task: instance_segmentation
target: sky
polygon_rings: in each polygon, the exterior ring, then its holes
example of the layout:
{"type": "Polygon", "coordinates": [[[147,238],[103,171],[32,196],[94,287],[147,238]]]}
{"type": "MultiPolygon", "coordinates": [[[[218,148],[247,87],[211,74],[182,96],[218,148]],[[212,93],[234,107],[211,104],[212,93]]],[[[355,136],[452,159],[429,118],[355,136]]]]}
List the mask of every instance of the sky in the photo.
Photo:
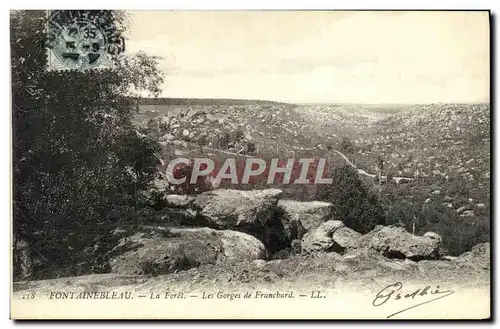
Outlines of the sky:
{"type": "Polygon", "coordinates": [[[237,98],[312,103],[423,103],[446,102],[489,102],[490,69],[489,64],[489,20],[487,12],[363,12],[319,11],[132,11],[130,15],[128,39],[126,44],[128,52],[144,51],[149,54],[161,57],[160,66],[166,74],[162,97],[202,98],[237,98]]]}

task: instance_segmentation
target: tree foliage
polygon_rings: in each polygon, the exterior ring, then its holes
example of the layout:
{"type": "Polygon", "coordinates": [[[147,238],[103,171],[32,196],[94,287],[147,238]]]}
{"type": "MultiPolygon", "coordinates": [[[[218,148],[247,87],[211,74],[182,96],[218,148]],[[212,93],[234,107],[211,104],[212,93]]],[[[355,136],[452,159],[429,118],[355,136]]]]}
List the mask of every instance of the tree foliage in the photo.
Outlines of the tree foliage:
{"type": "Polygon", "coordinates": [[[475,218],[460,217],[460,214],[453,208],[447,207],[445,201],[439,197],[432,199],[429,198],[427,193],[418,194],[413,192],[410,198],[402,193],[393,192],[394,200],[388,208],[387,217],[387,224],[401,226],[406,228],[411,233],[414,224],[416,235],[422,235],[429,231],[435,232],[442,236],[444,253],[448,255],[457,256],[463,253],[471,250],[474,245],[490,241],[490,219],[489,209],[475,209],[475,218]],[[424,202],[427,198],[430,202],[424,202]]]}
{"type": "Polygon", "coordinates": [[[347,137],[343,137],[343,138],[340,144],[340,148],[341,152],[343,152],[347,154],[351,154],[354,153],[354,146],[351,140],[347,137]]]}
{"type": "Polygon", "coordinates": [[[332,184],[317,189],[317,199],[330,202],[334,205],[334,218],[341,221],[347,226],[361,233],[366,233],[373,229],[376,225],[385,225],[385,219],[384,212],[378,200],[377,195],[371,192],[362,182],[352,167],[349,166],[335,167],[329,175],[333,179],[332,184]]]}
{"type": "MultiPolygon", "coordinates": [[[[156,165],[157,144],[135,130],[130,120],[138,108],[139,92],[146,91],[156,95],[163,78],[155,59],[141,53],[131,56],[118,56],[114,58],[115,68],[111,70],[70,71],[52,72],[47,71],[46,40],[44,29],[47,19],[44,12],[34,11],[13,11],[11,15],[12,120],[13,132],[12,162],[13,168],[14,230],[16,237],[28,241],[32,255],[39,260],[34,265],[32,278],[52,276],[56,273],[69,274],[89,270],[102,270],[87,262],[95,256],[104,254],[109,245],[110,232],[117,224],[119,219],[125,219],[138,205],[137,192],[149,185],[156,165]]],[[[124,29],[122,12],[110,16],[120,28],[124,29]]]]}

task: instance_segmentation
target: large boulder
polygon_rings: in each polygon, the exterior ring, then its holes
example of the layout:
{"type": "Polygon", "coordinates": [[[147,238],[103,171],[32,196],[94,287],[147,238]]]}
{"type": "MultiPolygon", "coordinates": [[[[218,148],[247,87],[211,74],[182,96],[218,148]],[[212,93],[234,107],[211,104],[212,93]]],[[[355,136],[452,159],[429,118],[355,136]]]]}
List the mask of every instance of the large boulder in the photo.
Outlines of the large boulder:
{"type": "Polygon", "coordinates": [[[273,220],[279,197],[283,191],[276,189],[257,190],[249,191],[226,189],[218,189],[200,194],[193,203],[200,215],[208,221],[212,227],[220,229],[235,229],[240,230],[244,228],[251,230],[264,227],[268,221],[273,220]]]}
{"type": "Polygon", "coordinates": [[[342,253],[348,248],[355,248],[357,245],[357,241],[361,234],[347,227],[341,221],[332,220],[325,222],[318,227],[313,229],[306,233],[302,239],[301,247],[303,252],[307,253],[323,251],[324,252],[333,252],[342,253]]]}
{"type": "Polygon", "coordinates": [[[264,242],[267,249],[271,253],[290,245],[290,243],[298,234],[287,236],[277,207],[278,199],[282,192],[278,189],[255,190],[249,191],[226,189],[211,190],[195,196],[175,195],[167,195],[162,198],[166,206],[155,214],[148,224],[173,227],[183,226],[192,227],[208,227],[216,229],[229,229],[249,234],[264,242]]]}
{"type": "Polygon", "coordinates": [[[363,235],[357,232],[350,228],[345,226],[341,226],[332,233],[332,238],[336,245],[337,245],[343,249],[352,249],[358,247],[358,239],[363,235]]]}
{"type": "Polygon", "coordinates": [[[471,251],[463,253],[454,260],[462,265],[477,269],[490,270],[490,258],[491,254],[490,243],[481,243],[473,246],[471,251]]]}
{"type": "Polygon", "coordinates": [[[200,266],[206,264],[215,264],[221,262],[242,261],[260,259],[266,259],[267,255],[266,249],[262,242],[251,236],[240,232],[225,230],[220,231],[207,228],[150,228],[145,231],[121,239],[114,252],[119,255],[111,259],[110,266],[113,273],[133,275],[142,274],[162,275],[200,266]]]}
{"type": "Polygon", "coordinates": [[[361,237],[358,242],[358,247],[372,249],[386,257],[393,258],[408,259],[416,261],[426,259],[436,259],[440,257],[440,250],[441,240],[430,236],[423,237],[411,234],[401,227],[389,226],[383,226],[379,225],[373,230],[361,237]]]}
{"type": "Polygon", "coordinates": [[[292,200],[279,200],[278,205],[283,211],[283,220],[282,218],[283,225],[287,233],[291,235],[293,231],[298,231],[298,236],[292,238],[301,238],[304,233],[321,225],[322,223],[333,219],[333,204],[326,202],[316,201],[304,202],[292,200]]]}
{"type": "Polygon", "coordinates": [[[166,204],[167,207],[176,208],[187,209],[194,202],[195,198],[194,196],[184,195],[170,194],[172,195],[166,195],[164,196],[164,200],[166,204]]]}

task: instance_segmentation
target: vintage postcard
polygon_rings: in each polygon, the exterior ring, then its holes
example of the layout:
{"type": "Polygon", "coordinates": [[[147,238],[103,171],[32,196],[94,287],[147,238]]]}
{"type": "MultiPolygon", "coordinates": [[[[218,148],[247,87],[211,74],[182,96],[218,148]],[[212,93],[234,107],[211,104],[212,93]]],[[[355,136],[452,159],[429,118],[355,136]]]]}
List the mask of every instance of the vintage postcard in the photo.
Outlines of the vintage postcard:
{"type": "Polygon", "coordinates": [[[491,318],[490,245],[491,198],[490,13],[486,11],[301,11],[55,10],[11,10],[10,20],[12,132],[11,319],[487,319],[491,318]]]}

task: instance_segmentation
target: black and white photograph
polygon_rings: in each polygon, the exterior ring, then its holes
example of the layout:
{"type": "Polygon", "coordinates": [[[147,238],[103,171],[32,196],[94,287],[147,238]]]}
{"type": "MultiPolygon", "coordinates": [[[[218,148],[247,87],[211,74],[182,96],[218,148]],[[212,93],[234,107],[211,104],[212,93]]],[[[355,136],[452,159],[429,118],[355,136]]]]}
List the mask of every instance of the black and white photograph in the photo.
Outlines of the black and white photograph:
{"type": "Polygon", "coordinates": [[[11,238],[11,319],[317,319],[344,320],[455,319],[486,320],[491,318],[491,271],[492,211],[490,38],[492,17],[489,10],[110,10],[10,10],[11,238]]]}

